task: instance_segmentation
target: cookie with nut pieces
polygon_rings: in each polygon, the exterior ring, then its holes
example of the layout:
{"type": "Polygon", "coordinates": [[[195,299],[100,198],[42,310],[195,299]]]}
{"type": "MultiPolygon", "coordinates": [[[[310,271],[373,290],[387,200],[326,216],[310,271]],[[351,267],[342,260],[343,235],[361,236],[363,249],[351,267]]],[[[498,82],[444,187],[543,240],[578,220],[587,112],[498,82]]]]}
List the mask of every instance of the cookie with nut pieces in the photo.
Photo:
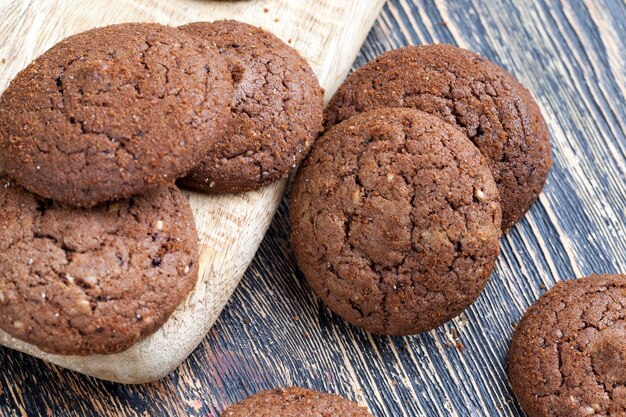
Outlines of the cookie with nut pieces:
{"type": "Polygon", "coordinates": [[[499,66],[474,52],[444,44],[408,46],[387,52],[355,71],[342,85],[332,98],[325,111],[325,124],[327,128],[359,113],[383,107],[403,107],[414,108],[437,116],[461,129],[487,158],[502,199],[502,228],[505,232],[521,219],[540,194],[552,163],[550,142],[547,127],[539,108],[529,91],[514,77],[499,66]]]}
{"type": "Polygon", "coordinates": [[[531,417],[625,416],[626,410],[626,275],[593,275],[588,277],[559,283],[542,296],[524,315],[513,336],[509,353],[508,374],[513,390],[525,412],[531,417]]]}
{"type": "Polygon", "coordinates": [[[198,239],[191,209],[184,195],[174,186],[157,188],[143,195],[86,209],[71,207],[34,195],[4,176],[0,181],[0,210],[4,214],[0,220],[0,328],[13,336],[50,353],[71,355],[106,354],[122,351],[159,329],[196,284],[198,273],[198,239]]]}
{"type": "Polygon", "coordinates": [[[36,59],[16,76],[0,98],[0,151],[4,156],[6,172],[25,188],[44,197],[75,206],[90,207],[102,202],[129,197],[159,186],[170,185],[197,164],[212,145],[224,132],[232,98],[232,83],[226,64],[218,52],[200,39],[175,28],[153,23],[127,23],[93,29],[70,37],[60,42],[36,59]]]}
{"type": "Polygon", "coordinates": [[[322,128],[323,91],[315,75],[306,60],[293,48],[272,34],[258,27],[232,20],[193,23],[180,27],[180,29],[209,43],[218,49],[227,62],[233,79],[234,93],[228,128],[221,140],[214,144],[204,158],[179,184],[206,192],[237,192],[253,190],[287,176],[305,157],[322,128]]]}
{"type": "Polygon", "coordinates": [[[497,187],[485,158],[461,131],[432,115],[411,109],[380,109],[358,115],[333,127],[318,141],[298,172],[292,191],[290,207],[293,245],[298,264],[312,288],[329,308],[349,322],[376,334],[405,335],[427,331],[455,317],[477,299],[492,272],[499,250],[501,211],[497,187]]]}

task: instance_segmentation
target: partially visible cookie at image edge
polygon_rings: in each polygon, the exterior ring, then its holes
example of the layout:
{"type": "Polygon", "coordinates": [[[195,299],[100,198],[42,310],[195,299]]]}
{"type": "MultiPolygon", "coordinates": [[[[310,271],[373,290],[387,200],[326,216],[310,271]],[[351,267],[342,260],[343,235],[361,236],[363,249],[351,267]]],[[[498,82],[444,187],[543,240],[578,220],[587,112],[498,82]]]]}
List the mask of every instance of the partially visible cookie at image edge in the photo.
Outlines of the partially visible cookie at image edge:
{"type": "Polygon", "coordinates": [[[0,328],[15,337],[50,353],[73,355],[106,354],[121,352],[160,328],[193,288],[198,278],[198,238],[191,209],[185,196],[174,186],[157,188],[141,196],[84,209],[63,205],[30,193],[3,175],[0,181],[0,209],[3,215],[0,221],[0,328]]]}
{"type": "Polygon", "coordinates": [[[626,415],[626,275],[592,275],[588,277],[559,283],[542,296],[524,315],[513,336],[509,353],[508,374],[513,390],[525,412],[531,417],[553,417],[616,416],[626,415]]]}
{"type": "Polygon", "coordinates": [[[308,417],[331,416],[354,417],[373,417],[367,409],[339,396],[297,387],[285,388],[263,391],[256,394],[230,407],[223,412],[219,417],[308,417]]]}
{"type": "Polygon", "coordinates": [[[131,196],[159,186],[172,184],[200,161],[206,152],[225,130],[232,99],[232,82],[226,64],[217,51],[201,40],[172,27],[151,23],[128,23],[93,29],[70,37],[60,42],[36,59],[17,75],[0,98],[0,147],[8,174],[25,188],[42,196],[75,206],[90,207],[102,202],[131,196]]]}

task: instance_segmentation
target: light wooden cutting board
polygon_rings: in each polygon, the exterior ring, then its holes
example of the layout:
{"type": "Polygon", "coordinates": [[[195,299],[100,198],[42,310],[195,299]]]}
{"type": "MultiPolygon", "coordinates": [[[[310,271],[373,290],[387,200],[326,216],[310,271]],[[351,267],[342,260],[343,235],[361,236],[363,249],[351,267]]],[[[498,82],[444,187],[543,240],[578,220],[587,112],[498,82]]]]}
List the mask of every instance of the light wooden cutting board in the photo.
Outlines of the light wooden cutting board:
{"type": "MultiPolygon", "coordinates": [[[[97,26],[132,21],[157,22],[177,26],[189,22],[232,18],[257,25],[269,30],[294,47],[309,61],[329,97],[345,77],[385,0],[261,0],[239,1],[175,0],[46,0],[42,1],[5,0],[0,3],[0,57],[6,60],[0,70],[0,90],[4,90],[15,74],[43,52],[65,37],[97,26]]],[[[200,276],[194,291],[159,331],[126,351],[116,355],[94,355],[85,357],[49,355],[0,331],[0,344],[89,375],[124,383],[142,383],[163,377],[179,366],[203,339],[228,301],[253,257],[269,225],[285,190],[286,181],[281,181],[257,191],[235,195],[211,196],[189,193],[200,237],[200,276]]]]}

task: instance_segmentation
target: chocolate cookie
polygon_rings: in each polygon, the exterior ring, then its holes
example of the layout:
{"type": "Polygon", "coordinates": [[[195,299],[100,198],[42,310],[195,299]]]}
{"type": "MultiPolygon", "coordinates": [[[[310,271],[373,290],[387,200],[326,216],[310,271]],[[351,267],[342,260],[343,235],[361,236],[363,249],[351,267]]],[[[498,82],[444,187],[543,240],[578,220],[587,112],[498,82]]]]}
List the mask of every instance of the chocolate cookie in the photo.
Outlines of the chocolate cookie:
{"type": "Polygon", "coordinates": [[[499,249],[501,213],[497,189],[485,158],[461,131],[431,115],[411,109],[381,109],[356,116],[330,129],[317,143],[299,171],[292,191],[291,212],[293,247],[300,267],[310,285],[332,310],[351,323],[377,334],[404,335],[427,331],[455,317],[478,297],[492,271],[499,249]]]}
{"type": "Polygon", "coordinates": [[[199,190],[213,192],[237,192],[255,189],[288,175],[307,153],[322,128],[323,91],[309,65],[295,50],[273,35],[259,28],[236,21],[229,20],[210,23],[193,23],[179,28],[187,33],[200,37],[215,46],[226,60],[230,69],[235,87],[229,126],[222,140],[214,144],[202,162],[178,183],[199,190]]]}
{"type": "Polygon", "coordinates": [[[201,41],[177,29],[156,24],[133,23],[98,28],[69,37],[46,52],[17,75],[0,99],[0,150],[4,155],[7,170],[11,177],[30,191],[72,205],[90,207],[100,202],[131,196],[161,185],[170,184],[197,164],[224,131],[232,95],[232,85],[226,64],[217,52],[201,41]]]}
{"type": "Polygon", "coordinates": [[[539,299],[526,313],[515,331],[509,353],[508,372],[512,387],[522,407],[530,417],[626,416],[626,275],[593,275],[586,278],[559,283],[539,299]]]}
{"type": "Polygon", "coordinates": [[[512,76],[500,67],[475,53],[448,45],[412,46],[388,52],[354,72],[340,88],[330,102],[325,112],[325,125],[329,127],[358,113],[382,107],[411,107],[436,115],[461,129],[488,159],[502,199],[502,228],[505,232],[523,216],[536,199],[543,187],[551,164],[549,137],[545,123],[538,107],[528,91],[512,76]]]}
{"type": "Polygon", "coordinates": [[[289,387],[281,389],[269,390],[258,393],[239,403],[232,406],[223,412],[219,417],[309,417],[330,416],[353,417],[373,417],[366,409],[341,397],[312,390],[295,387],[289,387]]]}
{"type": "Polygon", "coordinates": [[[198,273],[197,236],[191,210],[185,196],[175,187],[160,187],[138,197],[97,206],[92,209],[81,209],[59,204],[32,194],[5,178],[0,181],[0,210],[3,214],[0,220],[0,327],[13,336],[51,353],[78,355],[117,353],[124,350],[159,329],[195,285],[198,273]]]}

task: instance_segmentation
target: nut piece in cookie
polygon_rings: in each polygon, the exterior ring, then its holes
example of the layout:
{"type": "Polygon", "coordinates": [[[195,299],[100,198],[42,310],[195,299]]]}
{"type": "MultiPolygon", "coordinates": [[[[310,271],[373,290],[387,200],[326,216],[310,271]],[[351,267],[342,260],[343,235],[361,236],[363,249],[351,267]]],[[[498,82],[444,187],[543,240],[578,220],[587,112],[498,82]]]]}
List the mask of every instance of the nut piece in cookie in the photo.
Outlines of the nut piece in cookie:
{"type": "Polygon", "coordinates": [[[498,191],[485,158],[461,131],[432,115],[411,109],[381,109],[358,115],[330,129],[317,143],[297,174],[291,197],[291,217],[293,245],[298,264],[312,288],[332,310],[351,323],[377,334],[406,335],[427,331],[455,317],[478,297],[492,272],[499,249],[501,213],[498,191]]]}
{"type": "Polygon", "coordinates": [[[194,23],[183,26],[179,29],[204,40],[217,48],[228,63],[235,88],[228,129],[220,141],[213,145],[202,162],[191,171],[179,184],[206,192],[238,192],[256,189],[288,175],[300,162],[308,152],[322,128],[323,90],[307,62],[292,48],[270,33],[254,26],[231,20],[208,23],[194,23]]]}
{"type": "Polygon", "coordinates": [[[9,175],[31,192],[74,206],[91,207],[98,203],[131,196],[159,186],[173,184],[176,178],[185,174],[199,162],[211,146],[224,132],[232,98],[232,84],[226,64],[217,51],[200,40],[172,27],[146,23],[129,23],[94,29],[69,37],[48,50],[17,75],[0,99],[0,149],[9,175]]]}
{"type": "Polygon", "coordinates": [[[502,228],[505,232],[523,216],[537,198],[543,187],[551,164],[550,143],[547,128],[538,106],[529,93],[515,78],[500,67],[474,52],[444,44],[412,46],[388,52],[354,72],[338,90],[325,110],[325,124],[327,128],[358,113],[382,107],[408,107],[424,111],[437,116],[461,129],[487,158],[502,199],[502,228]]]}
{"type": "Polygon", "coordinates": [[[559,283],[540,298],[525,314],[514,333],[509,353],[508,374],[513,390],[525,412],[531,417],[626,416],[626,275],[593,275],[589,277],[559,283]]]}
{"type": "Polygon", "coordinates": [[[4,214],[0,219],[0,328],[13,336],[50,353],[73,355],[106,354],[121,352],[160,328],[193,288],[198,277],[198,260],[197,235],[191,210],[185,196],[174,186],[157,188],[143,195],[86,209],[75,208],[36,196],[4,177],[0,182],[0,210],[4,214]]]}
{"type": "Polygon", "coordinates": [[[308,417],[331,416],[354,417],[373,417],[366,409],[344,398],[334,395],[297,387],[288,387],[260,392],[230,407],[222,413],[219,417],[308,417]]]}

